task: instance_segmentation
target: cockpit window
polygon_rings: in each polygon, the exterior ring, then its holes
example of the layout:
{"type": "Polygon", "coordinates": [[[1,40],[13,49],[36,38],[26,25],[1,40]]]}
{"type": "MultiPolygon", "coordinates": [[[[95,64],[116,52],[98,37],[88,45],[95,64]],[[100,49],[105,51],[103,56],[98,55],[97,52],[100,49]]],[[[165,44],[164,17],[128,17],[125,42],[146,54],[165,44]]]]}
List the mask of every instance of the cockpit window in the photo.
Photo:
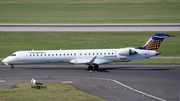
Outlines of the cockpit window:
{"type": "Polygon", "coordinates": [[[12,54],[9,56],[16,56],[16,54],[12,54]]]}

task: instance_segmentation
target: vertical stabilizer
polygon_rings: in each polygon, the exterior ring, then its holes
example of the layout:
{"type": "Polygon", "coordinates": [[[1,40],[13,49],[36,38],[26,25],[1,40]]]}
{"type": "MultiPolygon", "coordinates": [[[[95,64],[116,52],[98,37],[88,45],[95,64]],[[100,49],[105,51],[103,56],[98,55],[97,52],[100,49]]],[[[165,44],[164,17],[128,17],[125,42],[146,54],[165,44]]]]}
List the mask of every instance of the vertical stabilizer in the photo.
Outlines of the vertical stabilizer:
{"type": "Polygon", "coordinates": [[[160,33],[157,33],[155,34],[148,40],[144,46],[138,47],[138,49],[149,50],[157,51],[158,50],[160,46],[163,41],[163,39],[169,37],[169,35],[160,33]]]}

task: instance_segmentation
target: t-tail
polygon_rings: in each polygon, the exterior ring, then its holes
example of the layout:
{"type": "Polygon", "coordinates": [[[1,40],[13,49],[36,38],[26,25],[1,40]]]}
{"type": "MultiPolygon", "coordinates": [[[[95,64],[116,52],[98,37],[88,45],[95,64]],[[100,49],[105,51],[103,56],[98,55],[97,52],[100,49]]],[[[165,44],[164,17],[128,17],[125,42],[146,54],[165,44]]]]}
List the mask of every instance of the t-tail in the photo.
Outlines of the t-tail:
{"type": "Polygon", "coordinates": [[[144,46],[138,47],[138,49],[148,50],[157,51],[162,43],[164,38],[166,38],[170,36],[167,34],[157,33],[153,35],[147,42],[144,46]]]}

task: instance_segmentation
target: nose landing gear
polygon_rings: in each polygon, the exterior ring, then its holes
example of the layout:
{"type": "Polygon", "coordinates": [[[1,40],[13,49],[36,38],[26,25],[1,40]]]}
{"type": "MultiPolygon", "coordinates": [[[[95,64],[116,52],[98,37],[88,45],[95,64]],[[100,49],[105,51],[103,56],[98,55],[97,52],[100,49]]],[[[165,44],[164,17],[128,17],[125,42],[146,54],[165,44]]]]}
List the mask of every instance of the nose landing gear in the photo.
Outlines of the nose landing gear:
{"type": "Polygon", "coordinates": [[[14,65],[12,63],[11,65],[11,69],[14,69],[14,65]]]}

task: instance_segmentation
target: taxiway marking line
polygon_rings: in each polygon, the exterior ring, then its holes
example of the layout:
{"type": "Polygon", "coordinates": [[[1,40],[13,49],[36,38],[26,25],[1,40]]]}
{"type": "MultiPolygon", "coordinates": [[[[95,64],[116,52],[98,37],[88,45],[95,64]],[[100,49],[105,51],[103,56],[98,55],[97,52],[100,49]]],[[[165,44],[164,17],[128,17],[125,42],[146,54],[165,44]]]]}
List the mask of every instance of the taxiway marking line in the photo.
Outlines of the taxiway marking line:
{"type": "Polygon", "coordinates": [[[91,78],[92,79],[97,79],[104,80],[108,80],[116,83],[129,89],[133,91],[147,96],[161,101],[167,101],[167,100],[154,96],[141,91],[133,88],[118,81],[112,79],[100,78],[93,78],[95,77],[91,78]]]}
{"type": "Polygon", "coordinates": [[[0,84],[1,83],[7,82],[4,80],[0,80],[0,84]]]}

